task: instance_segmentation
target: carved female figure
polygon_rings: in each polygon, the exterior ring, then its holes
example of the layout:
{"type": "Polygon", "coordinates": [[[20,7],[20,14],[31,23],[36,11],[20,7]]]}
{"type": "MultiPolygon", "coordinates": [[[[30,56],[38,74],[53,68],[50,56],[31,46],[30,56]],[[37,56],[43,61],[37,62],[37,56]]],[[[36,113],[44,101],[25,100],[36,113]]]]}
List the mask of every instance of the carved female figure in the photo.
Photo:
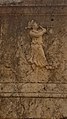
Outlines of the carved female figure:
{"type": "Polygon", "coordinates": [[[33,20],[32,21],[28,23],[28,27],[25,27],[30,29],[29,34],[32,40],[31,43],[31,56],[28,60],[32,65],[32,66],[36,65],[34,66],[39,67],[43,68],[43,67],[47,68],[48,64],[46,58],[43,48],[43,36],[46,32],[46,29],[41,26],[37,26],[39,25],[33,20]]]}

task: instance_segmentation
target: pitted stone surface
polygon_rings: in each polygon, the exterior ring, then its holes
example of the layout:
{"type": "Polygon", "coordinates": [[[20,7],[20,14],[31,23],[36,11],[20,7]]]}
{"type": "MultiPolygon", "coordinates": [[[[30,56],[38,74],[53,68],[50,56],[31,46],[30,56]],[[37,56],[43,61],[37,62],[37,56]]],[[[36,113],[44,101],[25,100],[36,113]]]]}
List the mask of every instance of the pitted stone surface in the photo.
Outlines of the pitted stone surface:
{"type": "Polygon", "coordinates": [[[18,119],[25,118],[34,118],[59,119],[65,117],[67,117],[67,0],[36,0],[0,0],[0,53],[0,118],[4,119],[9,118],[14,118],[18,119]],[[39,37],[39,39],[35,36],[39,34],[36,34],[34,37],[30,35],[30,32],[36,31],[35,32],[40,34],[40,31],[44,30],[44,28],[45,28],[47,32],[39,37]],[[33,27],[31,29],[27,29],[27,27],[30,27],[31,20],[35,20],[36,24],[38,24],[40,28],[35,30],[33,27]],[[52,69],[48,69],[42,66],[47,63],[42,64],[43,60],[43,58],[47,60],[48,68],[49,68],[50,65],[52,69]],[[42,40],[42,44],[40,44],[41,39],[42,40]],[[38,43],[35,41],[40,40],[38,43]],[[31,60],[33,56],[34,60],[31,60]]]}

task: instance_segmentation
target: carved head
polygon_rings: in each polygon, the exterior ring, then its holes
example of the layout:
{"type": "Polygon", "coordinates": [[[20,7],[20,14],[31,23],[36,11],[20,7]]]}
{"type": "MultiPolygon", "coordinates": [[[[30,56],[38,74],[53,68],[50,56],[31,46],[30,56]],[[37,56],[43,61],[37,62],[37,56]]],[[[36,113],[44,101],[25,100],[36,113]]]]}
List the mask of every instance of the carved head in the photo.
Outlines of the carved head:
{"type": "Polygon", "coordinates": [[[38,29],[38,24],[35,22],[34,21],[32,28],[34,29],[38,29]]]}
{"type": "Polygon", "coordinates": [[[30,28],[37,29],[38,29],[38,23],[37,25],[36,21],[32,20],[33,21],[28,22],[28,27],[26,28],[32,29],[30,28]]]}

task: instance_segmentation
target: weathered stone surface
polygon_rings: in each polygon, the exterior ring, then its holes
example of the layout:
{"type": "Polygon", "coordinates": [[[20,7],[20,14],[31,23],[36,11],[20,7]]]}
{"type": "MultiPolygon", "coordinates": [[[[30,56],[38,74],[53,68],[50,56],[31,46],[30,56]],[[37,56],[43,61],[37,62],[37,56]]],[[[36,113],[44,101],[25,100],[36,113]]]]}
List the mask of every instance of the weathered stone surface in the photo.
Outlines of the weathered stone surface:
{"type": "Polygon", "coordinates": [[[1,109],[0,114],[0,118],[7,118],[5,117],[10,118],[18,118],[16,119],[21,118],[19,119],[24,118],[39,118],[43,119],[42,118],[46,119],[44,118],[48,119],[46,118],[51,119],[49,118],[59,119],[64,116],[65,117],[67,117],[67,100],[65,99],[60,99],[58,98],[54,99],[48,98],[50,99],[46,98],[48,99],[44,98],[46,99],[42,98],[8,98],[10,99],[6,98],[4,99],[3,97],[0,101],[0,107],[1,109]]]}
{"type": "Polygon", "coordinates": [[[3,4],[1,5],[6,4],[6,5],[9,4],[18,5],[19,3],[22,7],[22,5],[26,6],[33,5],[37,6],[35,5],[65,5],[66,7],[67,1],[65,0],[0,0],[0,4],[3,4]]]}
{"type": "Polygon", "coordinates": [[[3,118],[14,118],[18,119],[25,118],[44,118],[59,119],[63,117],[67,117],[67,64],[67,1],[65,0],[34,0],[23,0],[10,0],[12,1],[6,0],[1,0],[0,3],[0,56],[0,117],[3,118]],[[30,27],[28,23],[30,22],[31,24],[31,20],[35,20],[40,26],[40,29],[37,29],[33,28],[34,24],[33,23],[32,29],[27,29],[27,27],[30,27]],[[42,36],[36,37],[37,33],[34,37],[29,34],[29,33],[35,31],[40,34],[40,31],[44,30],[45,27],[46,29],[46,33],[42,36]],[[43,59],[46,59],[44,63],[43,59]],[[45,65],[48,64],[47,68],[45,65]],[[48,67],[51,66],[51,69],[48,67]]]}

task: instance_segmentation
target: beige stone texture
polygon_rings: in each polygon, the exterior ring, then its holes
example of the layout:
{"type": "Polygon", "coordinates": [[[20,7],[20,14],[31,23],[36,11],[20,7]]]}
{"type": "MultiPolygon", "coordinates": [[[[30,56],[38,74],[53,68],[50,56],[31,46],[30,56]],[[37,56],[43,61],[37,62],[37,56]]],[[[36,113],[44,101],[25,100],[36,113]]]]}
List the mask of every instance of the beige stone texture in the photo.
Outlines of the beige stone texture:
{"type": "Polygon", "coordinates": [[[0,0],[0,118],[3,119],[26,119],[24,118],[30,119],[28,118],[35,119],[66,119],[67,117],[67,0],[14,0],[0,0]]]}

